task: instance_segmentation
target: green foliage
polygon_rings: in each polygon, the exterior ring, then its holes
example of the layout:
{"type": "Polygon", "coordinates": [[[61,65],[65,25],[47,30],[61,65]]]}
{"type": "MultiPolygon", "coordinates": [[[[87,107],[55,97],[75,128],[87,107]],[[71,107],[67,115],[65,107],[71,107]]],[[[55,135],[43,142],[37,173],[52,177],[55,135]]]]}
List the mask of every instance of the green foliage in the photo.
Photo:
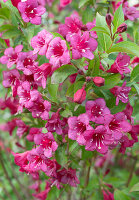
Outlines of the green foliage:
{"type": "Polygon", "coordinates": [[[122,7],[122,3],[117,10],[115,12],[113,22],[114,27],[113,32],[115,33],[117,29],[119,26],[120,25],[124,22],[124,15],[122,7]]]}

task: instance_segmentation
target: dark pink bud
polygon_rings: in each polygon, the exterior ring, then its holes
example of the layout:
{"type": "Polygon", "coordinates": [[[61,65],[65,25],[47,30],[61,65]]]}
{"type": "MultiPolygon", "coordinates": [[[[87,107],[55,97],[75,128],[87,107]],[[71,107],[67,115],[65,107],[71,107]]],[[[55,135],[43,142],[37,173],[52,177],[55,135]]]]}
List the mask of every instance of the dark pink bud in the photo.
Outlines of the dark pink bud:
{"type": "Polygon", "coordinates": [[[99,87],[103,86],[105,81],[105,79],[101,77],[94,77],[93,80],[94,84],[99,87]]]}
{"type": "Polygon", "coordinates": [[[84,74],[83,70],[79,69],[78,72],[78,74],[83,75],[84,74]]]}
{"type": "Polygon", "coordinates": [[[83,25],[81,28],[82,31],[87,31],[88,29],[86,25],[83,25]]]}
{"type": "Polygon", "coordinates": [[[85,84],[82,88],[77,91],[74,95],[74,102],[81,104],[86,98],[85,84]]]}
{"type": "Polygon", "coordinates": [[[127,29],[127,24],[124,23],[120,25],[117,29],[116,33],[122,33],[126,31],[127,29]]]}
{"type": "Polygon", "coordinates": [[[112,16],[109,12],[107,15],[106,13],[106,19],[105,17],[107,25],[110,26],[112,21],[112,16]]]}
{"type": "Polygon", "coordinates": [[[89,82],[93,79],[92,78],[88,76],[87,78],[86,76],[86,81],[89,82]]]}

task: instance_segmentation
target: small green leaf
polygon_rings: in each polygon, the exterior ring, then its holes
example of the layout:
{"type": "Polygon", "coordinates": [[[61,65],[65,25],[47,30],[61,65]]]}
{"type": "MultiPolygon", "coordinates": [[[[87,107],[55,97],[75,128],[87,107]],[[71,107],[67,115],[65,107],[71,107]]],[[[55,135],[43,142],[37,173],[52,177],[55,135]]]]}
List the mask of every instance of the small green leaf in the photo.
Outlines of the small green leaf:
{"type": "Polygon", "coordinates": [[[118,84],[121,79],[121,75],[119,74],[113,74],[111,75],[110,75],[106,77],[104,77],[105,79],[105,85],[100,88],[102,89],[110,89],[114,87],[114,86],[118,84]]]}
{"type": "Polygon", "coordinates": [[[122,8],[122,3],[117,10],[115,12],[113,22],[114,27],[113,31],[116,32],[116,31],[120,24],[121,25],[124,21],[124,14],[122,8]]]}
{"type": "Polygon", "coordinates": [[[93,17],[94,12],[93,14],[93,9],[89,6],[87,6],[82,15],[82,18],[83,24],[87,24],[85,23],[93,21],[94,15],[93,17]]]}
{"type": "Polygon", "coordinates": [[[108,30],[103,27],[99,26],[96,26],[94,27],[89,31],[94,31],[104,33],[108,35],[110,35],[108,31],[106,31],[108,30]]]}
{"type": "Polygon", "coordinates": [[[97,76],[99,73],[100,60],[98,54],[96,53],[94,53],[94,59],[89,62],[88,71],[88,75],[92,74],[90,75],[92,76],[97,76]]]}
{"type": "Polygon", "coordinates": [[[48,89],[49,93],[51,96],[53,101],[57,102],[57,94],[59,86],[59,84],[53,84],[49,83],[48,85],[48,89]]]}
{"type": "Polygon", "coordinates": [[[79,8],[83,7],[89,0],[80,0],[79,4],[79,8]]]}
{"type": "MultiPolygon", "coordinates": [[[[111,38],[105,33],[98,32],[97,34],[98,36],[98,41],[99,43],[102,47],[105,52],[108,48],[109,50],[109,48],[111,44],[111,38]]],[[[96,20],[96,27],[102,27],[103,30],[103,28],[107,30],[108,34],[109,32],[109,30],[106,23],[105,17],[100,15],[101,14],[97,13],[96,20]]]]}
{"type": "Polygon", "coordinates": [[[116,189],[114,193],[114,200],[130,200],[130,197],[125,194],[121,191],[116,189]]]}
{"type": "Polygon", "coordinates": [[[94,153],[95,152],[85,150],[84,146],[83,148],[82,146],[82,159],[84,160],[88,160],[88,159],[93,157],[94,153]]]}
{"type": "Polygon", "coordinates": [[[16,37],[21,34],[21,31],[16,28],[18,27],[12,27],[12,28],[3,33],[3,38],[6,39],[13,38],[11,37],[16,37]]]}
{"type": "Polygon", "coordinates": [[[0,18],[5,19],[9,19],[10,17],[10,12],[8,8],[0,8],[0,18]]]}
{"type": "Polygon", "coordinates": [[[77,72],[77,69],[72,65],[64,65],[62,66],[56,70],[53,74],[51,78],[51,83],[54,84],[61,83],[69,76],[77,72]]]}
{"type": "Polygon", "coordinates": [[[139,191],[139,182],[133,186],[130,191],[131,192],[139,191]]]}
{"type": "Polygon", "coordinates": [[[131,74],[131,82],[139,82],[139,65],[137,65],[133,70],[131,74]]]}
{"type": "Polygon", "coordinates": [[[109,49],[108,48],[107,53],[118,52],[122,52],[131,54],[136,56],[139,57],[139,46],[138,46],[134,43],[128,41],[124,41],[119,43],[118,43],[114,45],[109,49]]]}

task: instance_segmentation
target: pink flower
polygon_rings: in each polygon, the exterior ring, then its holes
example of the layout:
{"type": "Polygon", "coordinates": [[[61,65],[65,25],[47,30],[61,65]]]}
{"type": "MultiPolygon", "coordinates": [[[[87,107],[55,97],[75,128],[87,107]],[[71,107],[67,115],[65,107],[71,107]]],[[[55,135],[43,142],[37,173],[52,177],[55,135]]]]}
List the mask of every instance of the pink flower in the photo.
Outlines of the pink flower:
{"type": "Polygon", "coordinates": [[[29,155],[29,151],[27,151],[23,153],[13,153],[15,152],[12,153],[15,158],[15,160],[14,160],[16,165],[20,166],[21,167],[27,165],[28,162],[27,157],[28,153],[29,155]]]}
{"type": "Polygon", "coordinates": [[[40,66],[35,68],[34,69],[34,73],[33,71],[34,75],[34,81],[38,83],[40,83],[41,86],[45,89],[46,88],[46,84],[47,78],[50,74],[51,72],[51,65],[49,63],[45,63],[40,66]]]}
{"type": "Polygon", "coordinates": [[[123,10],[125,16],[125,20],[129,19],[129,20],[133,21],[138,18],[139,18],[139,10],[138,10],[134,7],[129,7],[125,6],[124,5],[123,10]]]}
{"type": "Polygon", "coordinates": [[[138,125],[133,125],[131,131],[129,132],[131,136],[135,142],[138,142],[139,129],[139,125],[137,124],[138,125]]]}
{"type": "Polygon", "coordinates": [[[48,158],[52,157],[52,153],[55,152],[58,147],[58,145],[55,141],[53,136],[51,132],[47,132],[46,134],[40,133],[41,134],[36,134],[34,137],[34,141],[36,145],[40,145],[38,146],[37,146],[36,150],[39,154],[43,154],[44,152],[44,155],[48,158]]]}
{"type": "Polygon", "coordinates": [[[72,0],[60,0],[60,5],[61,7],[65,7],[66,6],[72,2],[72,0]]]}
{"type": "Polygon", "coordinates": [[[66,125],[66,121],[67,121],[65,117],[62,121],[60,118],[59,110],[55,113],[53,113],[50,119],[48,119],[45,127],[46,127],[48,131],[52,132],[56,132],[58,135],[62,135],[63,131],[62,128],[66,125]]]}
{"type": "Polygon", "coordinates": [[[34,67],[38,65],[38,63],[34,61],[37,59],[37,54],[33,54],[33,51],[29,51],[31,52],[21,52],[18,57],[18,61],[16,67],[17,69],[23,71],[24,74],[27,75],[31,75],[33,72],[34,67]]]}
{"type": "Polygon", "coordinates": [[[130,57],[127,55],[122,55],[122,53],[119,53],[114,63],[115,64],[112,64],[110,69],[108,70],[107,71],[107,72],[114,73],[120,73],[122,76],[125,72],[125,74],[130,73],[130,69],[128,67],[130,64],[130,57]]]}
{"type": "Polygon", "coordinates": [[[93,22],[88,22],[86,25],[87,28],[90,33],[90,34],[93,38],[97,38],[97,34],[96,31],[91,31],[92,28],[96,26],[96,19],[94,19],[93,22]]]}
{"type": "Polygon", "coordinates": [[[96,129],[88,130],[84,132],[84,137],[86,141],[85,149],[89,151],[93,151],[95,150],[99,152],[100,153],[104,154],[108,152],[108,146],[113,143],[113,141],[112,134],[108,132],[106,128],[104,127],[106,126],[101,125],[99,126],[97,126],[96,129]]]}
{"type": "Polygon", "coordinates": [[[63,40],[59,37],[57,37],[53,39],[50,43],[48,49],[46,53],[46,57],[51,60],[49,60],[50,64],[51,64],[56,68],[60,67],[62,65],[68,64],[70,61],[70,56],[69,52],[67,48],[66,41],[63,40]]]}
{"type": "Polygon", "coordinates": [[[8,69],[9,68],[13,66],[12,65],[16,64],[18,60],[18,56],[21,51],[22,51],[23,47],[22,45],[19,45],[14,48],[16,49],[14,49],[11,47],[7,48],[4,52],[4,57],[3,55],[0,59],[0,62],[3,64],[7,64],[8,69]]]}
{"type": "Polygon", "coordinates": [[[34,197],[40,200],[46,200],[48,194],[51,189],[51,186],[49,182],[46,182],[45,190],[37,193],[36,194],[32,194],[34,197]]]}
{"type": "Polygon", "coordinates": [[[132,128],[131,124],[126,120],[126,117],[124,113],[122,112],[118,112],[120,113],[117,113],[113,115],[109,116],[109,118],[106,122],[106,127],[108,131],[109,132],[111,133],[116,141],[120,139],[122,139],[120,138],[124,135],[122,134],[125,133],[129,132],[132,128]]]}
{"type": "Polygon", "coordinates": [[[94,84],[99,87],[104,86],[105,80],[104,78],[100,77],[94,77],[93,80],[94,84]]]}
{"type": "Polygon", "coordinates": [[[135,141],[133,140],[131,140],[125,135],[121,138],[120,143],[121,141],[121,146],[119,152],[123,153],[124,154],[126,150],[127,147],[132,147],[134,145],[135,141]]]}
{"type": "Polygon", "coordinates": [[[21,13],[21,15],[25,23],[26,21],[26,23],[31,22],[33,24],[37,25],[41,24],[41,15],[43,15],[44,14],[46,10],[43,6],[39,6],[37,0],[31,0],[33,1],[28,0],[24,2],[19,2],[18,5],[18,9],[21,13]]]}
{"type": "Polygon", "coordinates": [[[115,97],[116,95],[116,105],[120,104],[119,103],[119,99],[120,100],[124,103],[127,103],[129,100],[128,95],[131,89],[130,87],[126,87],[126,83],[125,81],[121,87],[119,86],[115,86],[114,88],[110,89],[110,91],[115,97]]]}
{"type": "Polygon", "coordinates": [[[0,99],[0,108],[1,110],[5,110],[7,107],[9,109],[12,115],[16,114],[17,113],[18,105],[19,102],[18,99],[12,98],[9,97],[9,98],[4,99],[6,100],[0,99]]]}
{"type": "Polygon", "coordinates": [[[11,1],[13,5],[13,6],[17,8],[19,2],[21,2],[21,0],[11,0],[11,1]]]}
{"type": "Polygon", "coordinates": [[[106,190],[103,189],[102,191],[104,200],[114,200],[114,194],[109,191],[110,190],[104,189],[106,190]]]}
{"type": "Polygon", "coordinates": [[[17,89],[20,84],[19,77],[20,79],[20,75],[18,71],[19,70],[14,69],[7,71],[3,71],[3,85],[6,89],[7,88],[11,87],[12,89],[12,93],[14,98],[17,94],[17,89]]]}
{"type": "Polygon", "coordinates": [[[82,103],[86,98],[85,84],[82,88],[77,91],[74,95],[74,102],[81,104],[82,104],[82,103]]]}
{"type": "Polygon", "coordinates": [[[73,117],[69,117],[68,121],[69,129],[68,133],[68,137],[73,140],[77,140],[77,142],[81,145],[85,145],[86,141],[84,138],[84,133],[86,130],[90,130],[92,128],[89,124],[89,119],[87,115],[86,114],[82,114],[77,117],[75,116],[73,117]]]}
{"type": "Polygon", "coordinates": [[[62,170],[58,172],[58,176],[60,177],[58,177],[60,182],[64,184],[68,184],[73,187],[77,187],[77,183],[78,185],[80,183],[76,175],[76,170],[71,168],[67,169],[63,168],[65,169],[62,169],[62,170]]]}
{"type": "Polygon", "coordinates": [[[0,129],[3,131],[9,132],[9,134],[11,137],[14,130],[17,125],[16,124],[16,119],[14,119],[12,120],[7,122],[7,123],[0,126],[0,129]]]}
{"type": "Polygon", "coordinates": [[[72,55],[73,59],[78,59],[82,57],[84,57],[90,59],[90,60],[94,58],[94,56],[92,52],[96,50],[97,46],[98,45],[96,40],[92,38],[90,38],[89,33],[90,32],[84,32],[82,36],[81,33],[76,34],[72,36],[70,42],[71,42],[72,50],[72,55]]]}
{"type": "Polygon", "coordinates": [[[133,108],[130,104],[129,102],[126,106],[126,108],[121,112],[125,112],[124,113],[126,116],[128,120],[131,120],[129,121],[133,123],[134,121],[132,117],[133,109],[133,108]]]}
{"type": "Polygon", "coordinates": [[[89,118],[89,120],[99,124],[103,124],[107,118],[107,116],[111,115],[110,114],[110,110],[106,107],[106,104],[104,100],[105,99],[99,98],[94,101],[87,101],[86,104],[86,112],[89,118]]]}
{"type": "Polygon", "coordinates": [[[29,126],[26,125],[22,120],[18,119],[16,120],[16,124],[18,128],[17,127],[17,132],[16,132],[19,137],[21,138],[23,134],[27,132],[29,127],[29,126]]]}
{"type": "Polygon", "coordinates": [[[59,33],[65,38],[66,38],[67,41],[70,41],[71,37],[75,34],[77,33],[81,33],[81,28],[83,25],[79,18],[79,16],[75,15],[71,15],[70,17],[66,17],[65,20],[65,24],[60,24],[59,27],[59,33]]]}
{"type": "Polygon", "coordinates": [[[33,103],[29,105],[28,108],[29,111],[32,112],[32,116],[35,118],[41,118],[43,120],[47,120],[49,117],[49,112],[51,108],[51,104],[47,101],[45,99],[45,101],[41,99],[38,99],[38,100],[31,102],[33,103]]]}
{"type": "Polygon", "coordinates": [[[31,40],[31,45],[33,48],[34,49],[33,54],[39,53],[37,54],[41,55],[45,55],[49,44],[53,37],[53,36],[52,34],[48,32],[44,29],[45,30],[40,31],[37,35],[38,36],[34,36],[31,40]]]}
{"type": "Polygon", "coordinates": [[[35,135],[38,134],[42,133],[42,128],[38,128],[32,127],[31,129],[30,127],[29,133],[26,138],[28,139],[26,140],[29,140],[31,142],[35,141],[34,140],[35,135]]]}

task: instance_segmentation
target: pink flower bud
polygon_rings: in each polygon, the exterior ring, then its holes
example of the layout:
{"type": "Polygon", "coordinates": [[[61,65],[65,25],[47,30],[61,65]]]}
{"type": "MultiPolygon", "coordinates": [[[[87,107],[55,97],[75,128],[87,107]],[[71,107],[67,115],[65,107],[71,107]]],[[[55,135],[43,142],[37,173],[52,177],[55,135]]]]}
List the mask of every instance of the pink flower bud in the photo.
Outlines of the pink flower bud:
{"type": "Polygon", "coordinates": [[[127,24],[124,23],[120,25],[117,29],[116,33],[122,33],[126,31],[127,29],[127,24]]]}
{"type": "Polygon", "coordinates": [[[74,102],[81,104],[86,98],[85,84],[82,88],[77,91],[74,95],[74,102]]]}
{"type": "Polygon", "coordinates": [[[106,19],[105,17],[107,25],[110,26],[112,21],[112,16],[109,12],[107,15],[106,13],[106,19]]]}
{"type": "Polygon", "coordinates": [[[101,77],[94,77],[93,80],[94,84],[99,87],[103,86],[105,81],[105,79],[101,77]]]}

